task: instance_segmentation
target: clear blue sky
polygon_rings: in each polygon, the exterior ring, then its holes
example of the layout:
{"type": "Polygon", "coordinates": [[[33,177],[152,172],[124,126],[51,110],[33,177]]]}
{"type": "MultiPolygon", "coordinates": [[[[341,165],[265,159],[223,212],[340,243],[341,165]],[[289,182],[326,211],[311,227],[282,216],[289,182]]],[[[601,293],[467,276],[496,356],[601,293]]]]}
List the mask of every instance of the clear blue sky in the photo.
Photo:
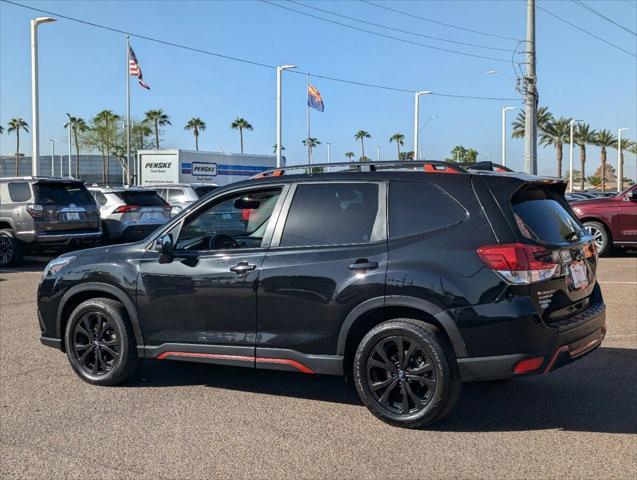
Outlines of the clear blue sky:
{"type": "MultiPolygon", "coordinates": [[[[256,1],[22,1],[28,5],[135,33],[272,65],[292,63],[309,72],[408,89],[471,95],[516,98],[510,52],[466,47],[364,25],[289,3],[281,5],[416,42],[501,58],[504,62],[455,55],[382,38],[328,23],[256,1]],[[489,69],[498,69],[498,75],[486,75],[489,69]]],[[[245,138],[247,153],[271,153],[275,135],[275,73],[271,70],[195,53],[133,37],[131,41],[152,90],[146,91],[132,82],[132,114],[139,119],[148,108],[163,108],[174,124],[165,130],[163,148],[194,148],[192,134],[182,129],[189,118],[199,115],[209,126],[200,139],[201,149],[239,151],[239,135],[229,127],[235,116],[245,117],[255,127],[245,138]]],[[[538,10],[537,17],[537,50],[540,102],[556,114],[587,120],[595,129],[629,127],[625,135],[634,140],[637,133],[637,83],[636,58],[611,47],[538,10]]],[[[40,83],[41,147],[44,155],[50,152],[49,138],[65,139],[65,112],[88,119],[102,108],[125,113],[125,37],[121,35],[62,19],[40,27],[40,83]]],[[[375,158],[378,144],[384,157],[395,157],[395,145],[387,143],[391,133],[404,132],[407,150],[412,148],[413,95],[312,78],[325,100],[325,113],[312,112],[312,134],[324,143],[314,152],[317,159],[326,160],[326,142],[332,142],[333,159],[343,159],[346,151],[361,152],[352,135],[363,128],[373,136],[366,144],[366,155],[375,158]]],[[[479,150],[481,160],[500,158],[500,108],[505,105],[522,106],[521,101],[486,101],[427,96],[421,100],[422,123],[432,114],[438,115],[423,130],[420,141],[427,159],[443,159],[457,143],[479,150]]],[[[30,123],[30,84],[29,20],[40,14],[0,2],[0,125],[19,115],[30,123]]],[[[515,38],[525,37],[525,1],[380,1],[384,5],[444,22],[515,38]]],[[[311,6],[416,33],[511,50],[515,42],[442,26],[383,10],[358,1],[303,1],[311,6]]],[[[288,74],[285,78],[284,142],[289,163],[305,161],[305,76],[288,74]]],[[[625,49],[637,52],[637,38],[570,1],[538,1],[538,5],[625,49]]],[[[589,5],[632,31],[637,30],[637,3],[631,0],[585,1],[589,5]]],[[[515,168],[523,168],[523,141],[509,140],[508,162],[515,168]]],[[[539,170],[544,173],[555,172],[554,149],[539,148],[539,170]]],[[[15,136],[0,135],[0,153],[11,154],[15,149],[15,136]]],[[[599,150],[590,147],[587,174],[599,165],[599,150]]],[[[635,156],[626,155],[627,175],[637,176],[635,156]]],[[[21,136],[22,152],[30,154],[30,137],[21,136]]],[[[615,165],[616,152],[611,150],[608,160],[615,165]]]]}

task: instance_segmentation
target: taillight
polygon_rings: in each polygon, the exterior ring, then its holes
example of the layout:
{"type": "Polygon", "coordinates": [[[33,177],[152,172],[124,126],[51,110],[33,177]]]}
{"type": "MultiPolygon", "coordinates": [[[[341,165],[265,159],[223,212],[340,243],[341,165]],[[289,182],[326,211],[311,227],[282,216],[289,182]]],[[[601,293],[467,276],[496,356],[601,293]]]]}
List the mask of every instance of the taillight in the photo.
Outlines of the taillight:
{"type": "Polygon", "coordinates": [[[137,211],[141,208],[137,205],[122,205],[114,210],[113,213],[129,213],[137,211]]]}
{"type": "Polygon", "coordinates": [[[26,208],[27,212],[34,218],[41,218],[45,216],[44,208],[43,205],[39,204],[28,204],[26,208]]]}
{"type": "Polygon", "coordinates": [[[552,261],[551,252],[538,246],[516,243],[514,244],[500,244],[484,246],[476,250],[478,254],[485,264],[510,284],[528,284],[553,278],[559,272],[559,265],[552,261]]]}

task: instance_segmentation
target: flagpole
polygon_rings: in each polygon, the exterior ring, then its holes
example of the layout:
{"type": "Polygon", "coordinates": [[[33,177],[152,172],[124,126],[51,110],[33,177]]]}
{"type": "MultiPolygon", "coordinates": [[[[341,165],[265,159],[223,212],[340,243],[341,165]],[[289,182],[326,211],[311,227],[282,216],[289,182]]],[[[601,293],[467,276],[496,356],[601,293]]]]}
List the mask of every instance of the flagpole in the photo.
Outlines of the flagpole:
{"type": "Polygon", "coordinates": [[[128,34],[126,37],[126,42],[127,46],[126,51],[126,71],[125,69],[126,77],[127,105],[126,136],[126,155],[127,177],[127,181],[128,185],[131,185],[131,175],[130,152],[130,118],[131,114],[130,83],[130,38],[128,34]]]}
{"type": "MultiPolygon", "coordinates": [[[[310,129],[311,129],[310,116],[311,115],[309,101],[306,101],[307,105],[307,135],[306,139],[308,152],[308,164],[312,163],[311,162],[311,158],[310,129]]],[[[310,95],[309,94],[309,71],[306,78],[307,79],[306,86],[306,96],[310,95]]]]}

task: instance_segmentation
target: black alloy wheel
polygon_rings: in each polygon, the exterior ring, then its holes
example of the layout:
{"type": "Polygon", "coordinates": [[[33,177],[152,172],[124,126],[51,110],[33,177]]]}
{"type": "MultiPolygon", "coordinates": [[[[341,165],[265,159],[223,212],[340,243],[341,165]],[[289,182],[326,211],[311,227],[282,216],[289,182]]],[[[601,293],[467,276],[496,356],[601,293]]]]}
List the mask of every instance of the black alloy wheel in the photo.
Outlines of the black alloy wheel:
{"type": "Polygon", "coordinates": [[[120,355],[121,349],[121,338],[113,321],[99,312],[90,312],[83,315],[76,324],[73,333],[73,344],[71,348],[78,363],[87,373],[97,376],[104,375],[113,369],[120,355]]]}
{"type": "Polygon", "coordinates": [[[390,412],[402,415],[408,415],[416,413],[426,407],[431,400],[436,387],[436,373],[432,362],[428,357],[424,347],[415,339],[401,335],[395,335],[381,339],[371,351],[367,359],[367,381],[375,399],[381,407],[386,409],[390,412]]]}
{"type": "Polygon", "coordinates": [[[4,229],[6,230],[0,230],[0,267],[16,266],[20,264],[22,257],[19,243],[13,235],[12,231],[4,229]]]}

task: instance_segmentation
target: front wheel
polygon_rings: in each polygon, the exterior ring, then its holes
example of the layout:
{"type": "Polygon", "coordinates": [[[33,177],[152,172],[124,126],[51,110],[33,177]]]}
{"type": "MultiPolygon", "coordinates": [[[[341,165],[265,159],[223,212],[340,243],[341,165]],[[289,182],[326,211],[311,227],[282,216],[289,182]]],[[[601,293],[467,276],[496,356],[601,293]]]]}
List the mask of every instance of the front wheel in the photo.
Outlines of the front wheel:
{"type": "Polygon", "coordinates": [[[115,385],[124,382],[134,375],[141,363],[136,354],[136,343],[124,307],[117,301],[107,298],[94,298],[82,302],[71,314],[66,326],[65,341],[67,356],[72,367],[79,377],[89,383],[97,385],[115,385]]]}
{"type": "Polygon", "coordinates": [[[606,228],[602,223],[594,221],[587,221],[583,223],[584,227],[588,230],[592,237],[598,252],[599,256],[604,256],[608,254],[611,248],[611,241],[610,236],[606,228]]]}
{"type": "Polygon", "coordinates": [[[362,401],[375,416],[391,425],[409,428],[422,428],[440,419],[450,412],[459,397],[461,386],[455,356],[447,341],[435,326],[418,320],[408,319],[397,319],[381,323],[368,332],[359,345],[355,356],[353,368],[355,385],[362,401]]]}

